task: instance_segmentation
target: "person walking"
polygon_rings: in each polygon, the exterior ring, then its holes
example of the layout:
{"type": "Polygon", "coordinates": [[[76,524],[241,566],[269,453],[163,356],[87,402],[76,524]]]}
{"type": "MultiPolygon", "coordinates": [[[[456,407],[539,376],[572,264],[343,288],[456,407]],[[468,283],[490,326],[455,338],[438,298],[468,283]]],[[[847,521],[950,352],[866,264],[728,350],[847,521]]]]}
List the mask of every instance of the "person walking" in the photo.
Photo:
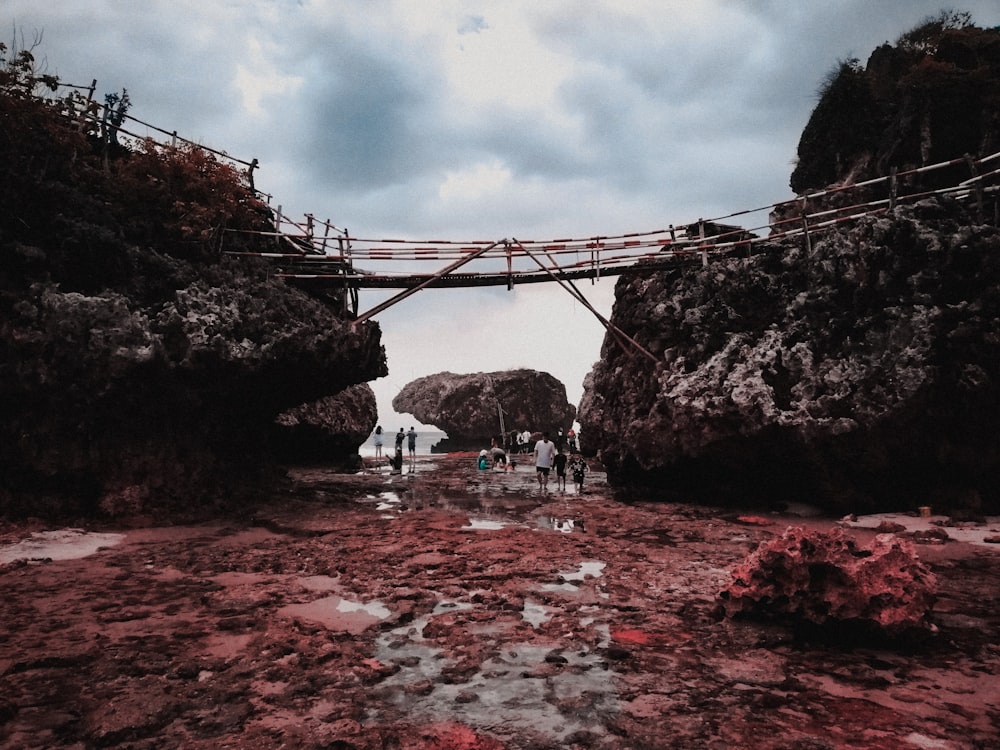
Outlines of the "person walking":
{"type": "Polygon", "coordinates": [[[375,429],[373,441],[375,450],[375,458],[382,458],[383,436],[383,430],[380,424],[375,429]]]}
{"type": "Polygon", "coordinates": [[[555,454],[555,446],[549,438],[549,432],[544,432],[541,440],[537,441],[534,448],[534,460],[539,487],[542,492],[547,491],[547,484],[549,475],[553,462],[555,454]]]}
{"type": "Polygon", "coordinates": [[[581,454],[577,452],[574,452],[569,462],[568,468],[573,477],[575,488],[577,494],[582,494],[584,479],[588,467],[581,454]]]}
{"type": "Polygon", "coordinates": [[[567,456],[562,450],[558,448],[553,460],[553,464],[556,474],[557,490],[566,491],[566,474],[567,456]]]}
{"type": "Polygon", "coordinates": [[[407,434],[407,442],[410,462],[412,466],[415,461],[415,454],[417,433],[412,425],[407,434]]]}

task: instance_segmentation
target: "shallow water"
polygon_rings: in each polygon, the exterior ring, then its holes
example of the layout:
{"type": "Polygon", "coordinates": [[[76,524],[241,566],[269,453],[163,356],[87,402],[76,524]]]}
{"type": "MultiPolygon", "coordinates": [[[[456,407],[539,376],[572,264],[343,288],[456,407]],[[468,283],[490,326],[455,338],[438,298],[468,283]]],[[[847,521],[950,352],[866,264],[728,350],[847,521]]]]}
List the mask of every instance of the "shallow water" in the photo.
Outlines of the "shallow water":
{"type": "Polygon", "coordinates": [[[392,613],[382,602],[374,601],[365,603],[353,601],[334,595],[304,603],[287,605],[278,610],[278,615],[314,622],[331,630],[359,634],[368,628],[390,617],[392,613]]]}
{"type": "Polygon", "coordinates": [[[78,559],[94,554],[100,549],[120,544],[126,535],[119,533],[99,533],[87,532],[80,529],[67,528],[33,533],[29,538],[10,545],[0,546],[0,564],[10,563],[18,559],[39,560],[63,560],[78,559]]]}
{"type": "MultiPolygon", "coordinates": [[[[439,721],[458,721],[486,730],[494,727],[501,733],[524,732],[560,742],[574,732],[600,729],[606,714],[616,711],[618,699],[606,662],[592,649],[565,651],[527,643],[507,643],[493,656],[484,660],[479,669],[468,681],[454,683],[443,678],[444,672],[455,664],[444,651],[421,635],[428,622],[439,614],[472,609],[472,605],[440,603],[432,614],[379,636],[375,657],[381,662],[398,665],[400,670],[380,684],[379,694],[414,720],[439,721]]],[[[522,615],[535,629],[550,619],[551,608],[526,599],[522,615]]],[[[378,710],[370,710],[369,721],[379,720],[378,710]]],[[[470,624],[470,631],[483,626],[470,624]]]]}

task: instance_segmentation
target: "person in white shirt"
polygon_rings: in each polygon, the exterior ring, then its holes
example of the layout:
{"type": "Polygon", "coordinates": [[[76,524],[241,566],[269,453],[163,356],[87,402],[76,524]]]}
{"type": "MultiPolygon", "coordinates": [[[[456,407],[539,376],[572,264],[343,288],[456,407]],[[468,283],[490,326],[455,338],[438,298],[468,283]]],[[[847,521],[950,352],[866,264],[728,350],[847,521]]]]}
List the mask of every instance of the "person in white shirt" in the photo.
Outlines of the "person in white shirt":
{"type": "Polygon", "coordinates": [[[549,440],[548,432],[544,432],[542,439],[535,444],[534,451],[534,459],[539,487],[543,491],[547,491],[547,485],[549,473],[552,467],[556,450],[553,442],[549,440]]]}
{"type": "Polygon", "coordinates": [[[532,433],[526,429],[520,433],[519,439],[521,450],[521,452],[526,454],[528,451],[532,433]]]}

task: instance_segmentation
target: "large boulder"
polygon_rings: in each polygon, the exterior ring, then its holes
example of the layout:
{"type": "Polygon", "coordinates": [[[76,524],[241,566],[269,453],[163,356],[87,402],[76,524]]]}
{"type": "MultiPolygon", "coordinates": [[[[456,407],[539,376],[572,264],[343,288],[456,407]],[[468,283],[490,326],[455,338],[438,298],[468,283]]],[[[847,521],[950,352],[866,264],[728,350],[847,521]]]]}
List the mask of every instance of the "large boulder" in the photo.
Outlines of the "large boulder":
{"type": "Polygon", "coordinates": [[[810,501],[840,512],[915,508],[920,505],[1000,508],[1000,308],[1000,230],[977,223],[956,204],[929,201],[816,238],[810,251],[789,242],[771,245],[760,254],[621,277],[611,321],[659,358],[657,365],[620,349],[612,338],[606,338],[600,360],[586,380],[579,420],[591,446],[598,447],[612,483],[646,485],[661,497],[746,504],[810,501]]]}
{"type": "MultiPolygon", "coordinates": [[[[645,485],[661,496],[745,504],[807,500],[840,511],[934,507],[1000,511],[1000,434],[993,428],[1000,414],[1000,268],[995,196],[983,191],[970,210],[950,200],[931,200],[810,236],[811,243],[775,239],[756,243],[745,257],[716,258],[708,265],[644,271],[619,279],[612,322],[634,338],[660,362],[626,354],[608,336],[601,360],[586,380],[579,419],[591,445],[599,449],[613,483],[645,485]]],[[[801,139],[791,185],[798,192],[843,186],[944,161],[949,168],[903,175],[897,185],[900,194],[914,194],[971,177],[966,154],[985,157],[1000,149],[1000,30],[975,28],[966,14],[945,12],[875,51],[865,66],[849,60],[831,74],[801,139]]],[[[771,216],[775,227],[801,226],[800,211],[829,211],[890,195],[886,181],[856,189],[825,191],[783,204],[771,216]]]]}
{"type": "Polygon", "coordinates": [[[554,435],[559,428],[567,432],[572,425],[577,409],[567,401],[565,386],[549,373],[527,369],[467,374],[444,372],[419,378],[405,385],[392,401],[393,408],[398,412],[411,414],[422,423],[436,426],[448,434],[450,447],[478,448],[489,444],[490,439],[501,434],[500,415],[502,409],[504,430],[550,431],[554,435]]]}
{"type": "Polygon", "coordinates": [[[837,626],[847,623],[873,627],[889,633],[925,626],[935,598],[936,582],[934,574],[917,558],[912,543],[890,534],[879,534],[868,546],[860,546],[840,529],[824,532],[789,527],[780,537],[764,542],[742,563],[732,571],[732,580],[720,594],[723,611],[729,616],[741,615],[764,618],[796,620],[823,626],[837,626]]]}

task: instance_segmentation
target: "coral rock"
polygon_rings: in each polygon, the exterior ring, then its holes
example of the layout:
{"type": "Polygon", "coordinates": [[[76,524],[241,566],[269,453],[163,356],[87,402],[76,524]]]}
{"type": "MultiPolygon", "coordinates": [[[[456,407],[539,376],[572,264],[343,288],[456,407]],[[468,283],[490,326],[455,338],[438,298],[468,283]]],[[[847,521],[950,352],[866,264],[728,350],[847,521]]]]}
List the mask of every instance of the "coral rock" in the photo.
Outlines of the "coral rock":
{"type": "Polygon", "coordinates": [[[720,593],[726,615],[745,614],[768,617],[788,617],[818,624],[855,621],[877,625],[887,631],[895,631],[923,625],[933,603],[936,584],[935,575],[917,558],[912,543],[890,534],[878,534],[869,547],[859,547],[854,540],[838,528],[824,533],[789,527],[782,536],[763,543],[732,572],[732,583],[720,593]]]}

